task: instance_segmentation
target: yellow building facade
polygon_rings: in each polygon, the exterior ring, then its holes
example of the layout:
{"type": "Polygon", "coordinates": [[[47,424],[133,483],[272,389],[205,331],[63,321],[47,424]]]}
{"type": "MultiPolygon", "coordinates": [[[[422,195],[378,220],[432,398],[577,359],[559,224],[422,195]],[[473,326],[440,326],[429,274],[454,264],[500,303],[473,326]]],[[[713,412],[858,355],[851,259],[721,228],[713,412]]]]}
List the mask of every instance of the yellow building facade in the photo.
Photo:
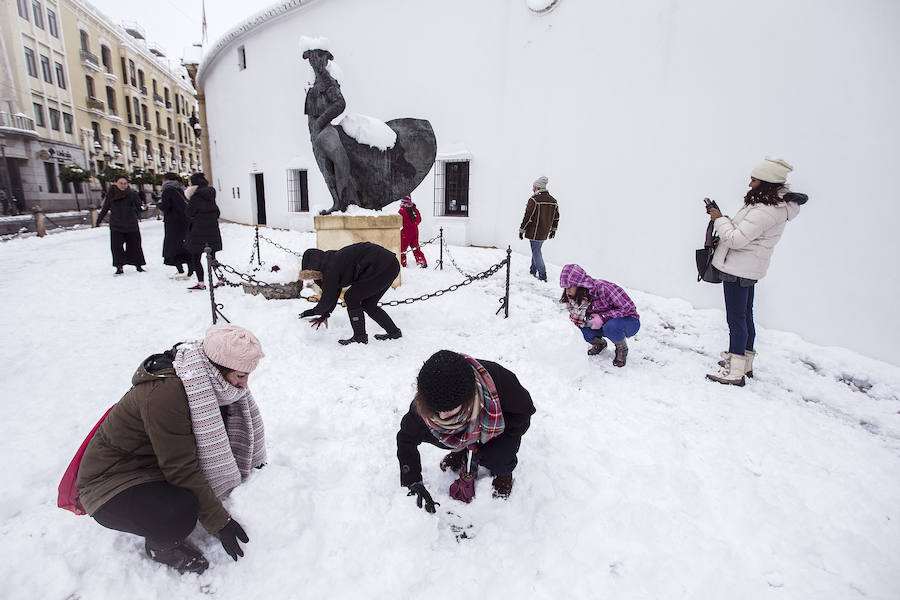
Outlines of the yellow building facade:
{"type": "Polygon", "coordinates": [[[89,161],[90,169],[96,173],[111,165],[130,171],[138,167],[158,173],[170,172],[187,173],[201,170],[199,139],[192,126],[197,122],[195,92],[186,71],[178,62],[168,59],[161,48],[147,40],[146,33],[138,23],[115,24],[91,5],[77,0],[60,0],[65,43],[80,144],[89,161]]]}

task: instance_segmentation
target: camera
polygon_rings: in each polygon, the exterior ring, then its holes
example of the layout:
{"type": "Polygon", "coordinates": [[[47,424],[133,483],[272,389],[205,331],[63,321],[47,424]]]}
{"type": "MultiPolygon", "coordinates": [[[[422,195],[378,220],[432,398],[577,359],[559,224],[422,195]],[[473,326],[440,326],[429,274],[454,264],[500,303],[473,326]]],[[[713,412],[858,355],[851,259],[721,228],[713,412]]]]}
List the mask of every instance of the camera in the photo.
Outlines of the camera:
{"type": "Polygon", "coordinates": [[[709,213],[712,208],[719,210],[719,208],[715,201],[713,201],[708,198],[704,198],[703,200],[705,204],[706,212],[709,213]]]}

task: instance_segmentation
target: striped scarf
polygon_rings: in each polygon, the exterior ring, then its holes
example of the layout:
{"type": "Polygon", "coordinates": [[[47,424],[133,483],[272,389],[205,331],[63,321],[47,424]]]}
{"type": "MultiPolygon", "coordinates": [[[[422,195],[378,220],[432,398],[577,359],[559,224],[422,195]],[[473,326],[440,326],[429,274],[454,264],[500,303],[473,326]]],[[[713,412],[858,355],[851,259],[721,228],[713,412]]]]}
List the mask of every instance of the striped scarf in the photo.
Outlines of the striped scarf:
{"type": "Polygon", "coordinates": [[[506,427],[496,387],[491,377],[484,367],[474,359],[466,355],[461,355],[471,364],[474,371],[476,388],[479,401],[474,403],[469,409],[461,411],[448,419],[441,419],[437,416],[424,420],[431,432],[443,445],[452,449],[473,448],[479,444],[484,444],[501,434],[506,427]]]}
{"type": "Polygon", "coordinates": [[[186,391],[196,445],[199,466],[216,497],[222,498],[249,476],[252,467],[262,465],[266,460],[266,454],[263,422],[258,408],[249,389],[230,385],[202,351],[202,343],[198,341],[179,344],[174,364],[174,368],[186,391]],[[225,422],[219,409],[227,405],[225,422]]]}

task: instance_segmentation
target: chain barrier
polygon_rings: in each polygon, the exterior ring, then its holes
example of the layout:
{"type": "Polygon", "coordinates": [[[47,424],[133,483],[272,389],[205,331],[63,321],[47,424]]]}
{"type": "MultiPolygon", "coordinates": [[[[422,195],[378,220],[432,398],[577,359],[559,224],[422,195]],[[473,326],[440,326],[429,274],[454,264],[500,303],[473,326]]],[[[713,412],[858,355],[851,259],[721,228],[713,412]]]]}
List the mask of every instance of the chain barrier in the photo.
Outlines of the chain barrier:
{"type": "Polygon", "coordinates": [[[466,277],[475,277],[468,273],[463,270],[458,266],[449,250],[449,246],[447,245],[446,241],[442,241],[443,248],[446,254],[449,259],[452,266],[461,274],[466,277]]]}
{"type": "MultiPolygon", "coordinates": [[[[461,282],[450,286],[441,290],[419,296],[385,302],[379,302],[377,306],[398,306],[402,304],[411,304],[418,301],[423,301],[434,297],[438,297],[446,293],[455,291],[461,287],[468,285],[476,281],[486,279],[494,275],[507,264],[508,258],[500,262],[477,274],[471,275],[463,273],[467,277],[461,282]]],[[[503,297],[500,301],[503,302],[503,297]]]]}
{"type": "Polygon", "coordinates": [[[258,238],[266,242],[287,253],[291,254],[300,258],[302,258],[302,253],[297,252],[289,249],[270,239],[264,236],[260,235],[258,238]]]}

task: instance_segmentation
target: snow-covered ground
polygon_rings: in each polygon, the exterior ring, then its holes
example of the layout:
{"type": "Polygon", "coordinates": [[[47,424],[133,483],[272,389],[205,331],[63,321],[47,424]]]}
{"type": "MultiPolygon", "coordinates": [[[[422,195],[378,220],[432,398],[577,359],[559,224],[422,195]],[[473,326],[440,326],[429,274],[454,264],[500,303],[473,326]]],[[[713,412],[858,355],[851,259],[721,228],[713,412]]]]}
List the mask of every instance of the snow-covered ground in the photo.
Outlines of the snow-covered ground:
{"type": "MultiPolygon", "coordinates": [[[[216,290],[226,317],[258,334],[267,355],[249,381],[266,421],[270,463],[232,494],[226,505],[251,536],[244,559],[234,564],[216,540],[198,528],[193,537],[212,563],[205,574],[182,576],[142,556],[142,541],[56,508],[56,485],[73,453],[101,413],[127,390],[133,370],[143,358],[180,340],[200,338],[210,322],[209,298],[168,277],[174,270],[161,264],[162,222],[141,223],[149,272],[112,277],[106,227],[0,243],[2,395],[6,416],[0,425],[0,579],[6,599],[217,598],[570,598],[823,599],[900,598],[900,369],[837,347],[816,347],[789,333],[760,329],[755,377],[743,390],[703,381],[728,340],[723,313],[630,290],[643,319],[624,370],[612,367],[610,351],[589,359],[584,342],[557,302],[559,265],[551,265],[549,285],[529,277],[525,243],[513,255],[510,318],[494,316],[503,287],[503,273],[428,301],[388,309],[405,334],[401,340],[340,347],[336,339],[351,334],[345,311],[337,309],[328,330],[314,331],[297,318],[304,301],[267,301],[227,287],[216,290]],[[490,477],[483,473],[474,503],[465,506],[447,497],[452,476],[439,471],[440,450],[422,447],[425,482],[441,505],[436,516],[420,511],[399,485],[394,435],[413,394],[416,371],[431,353],[445,347],[499,362],[514,371],[531,392],[538,410],[523,441],[512,497],[506,503],[490,498],[490,477]]],[[[404,284],[385,299],[405,298],[446,287],[463,279],[448,263],[443,271],[404,269],[404,284]]],[[[224,224],[222,262],[246,269],[253,230],[224,224]]],[[[473,273],[502,260],[504,250],[450,247],[457,264],[473,273]]],[[[263,244],[264,274],[277,263],[281,282],[298,268],[298,258],[263,244]]],[[[267,236],[298,251],[314,244],[313,234],[265,230],[267,236]]],[[[431,244],[425,252],[434,265],[438,248],[431,244]]]]}

